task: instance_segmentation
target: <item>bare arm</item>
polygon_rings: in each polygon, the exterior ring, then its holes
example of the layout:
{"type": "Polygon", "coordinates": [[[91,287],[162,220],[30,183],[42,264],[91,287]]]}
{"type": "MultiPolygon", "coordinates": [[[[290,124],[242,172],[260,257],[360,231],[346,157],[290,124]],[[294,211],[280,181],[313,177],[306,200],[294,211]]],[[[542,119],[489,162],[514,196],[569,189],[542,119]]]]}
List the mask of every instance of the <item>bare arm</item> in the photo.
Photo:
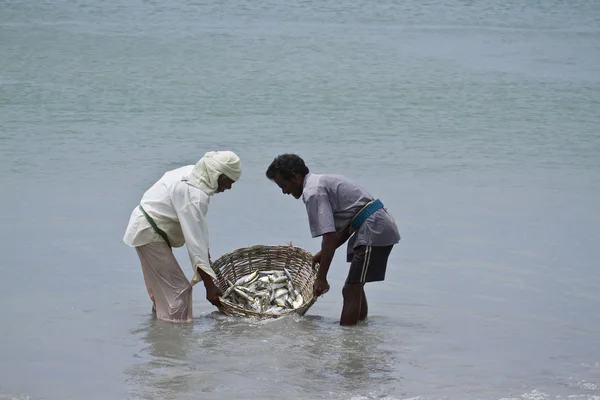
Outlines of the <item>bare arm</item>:
{"type": "Polygon", "coordinates": [[[319,252],[320,257],[319,264],[320,264],[317,279],[326,280],[327,274],[334,255],[337,248],[339,240],[337,234],[332,232],[333,233],[327,233],[322,236],[321,250],[319,252]]]}
{"type": "Polygon", "coordinates": [[[340,232],[327,233],[323,235],[322,240],[321,249],[315,257],[320,264],[318,276],[319,279],[326,279],[329,268],[335,253],[336,249],[345,243],[351,235],[347,229],[340,232]]]}
{"type": "Polygon", "coordinates": [[[214,283],[211,276],[205,272],[202,268],[197,268],[198,273],[202,279],[207,293],[206,297],[209,302],[217,307],[220,303],[219,297],[223,294],[222,292],[214,283]]]}

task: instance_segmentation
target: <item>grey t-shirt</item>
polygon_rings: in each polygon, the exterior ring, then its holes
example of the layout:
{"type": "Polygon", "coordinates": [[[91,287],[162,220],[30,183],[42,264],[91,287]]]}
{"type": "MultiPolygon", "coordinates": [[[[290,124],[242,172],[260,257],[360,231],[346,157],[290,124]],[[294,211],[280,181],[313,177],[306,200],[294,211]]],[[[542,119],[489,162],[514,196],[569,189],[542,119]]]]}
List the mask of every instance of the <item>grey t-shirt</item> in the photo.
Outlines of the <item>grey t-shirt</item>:
{"type": "MultiPolygon", "coordinates": [[[[313,238],[332,232],[339,232],[349,228],[352,218],[368,203],[374,199],[372,195],[359,185],[341,175],[323,174],[310,174],[305,176],[302,198],[307,210],[311,233],[313,238]]],[[[398,243],[400,238],[397,226],[392,216],[384,208],[377,211],[368,218],[350,238],[348,242],[347,252],[349,260],[354,252],[354,248],[361,245],[386,246],[398,243]]]]}

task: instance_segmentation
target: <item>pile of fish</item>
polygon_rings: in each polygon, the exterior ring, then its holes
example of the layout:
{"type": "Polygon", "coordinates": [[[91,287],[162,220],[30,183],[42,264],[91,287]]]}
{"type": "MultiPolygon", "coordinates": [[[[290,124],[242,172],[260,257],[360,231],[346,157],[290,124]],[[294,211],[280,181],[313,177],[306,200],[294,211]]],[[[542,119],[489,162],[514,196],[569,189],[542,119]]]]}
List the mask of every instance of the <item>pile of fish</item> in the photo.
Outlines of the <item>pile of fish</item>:
{"type": "Polygon", "coordinates": [[[228,280],[229,287],[224,292],[222,299],[231,303],[242,307],[248,310],[261,313],[278,314],[296,309],[303,304],[303,297],[294,287],[292,277],[288,270],[284,268],[283,271],[274,270],[264,271],[256,271],[240,278],[234,283],[228,280]]]}

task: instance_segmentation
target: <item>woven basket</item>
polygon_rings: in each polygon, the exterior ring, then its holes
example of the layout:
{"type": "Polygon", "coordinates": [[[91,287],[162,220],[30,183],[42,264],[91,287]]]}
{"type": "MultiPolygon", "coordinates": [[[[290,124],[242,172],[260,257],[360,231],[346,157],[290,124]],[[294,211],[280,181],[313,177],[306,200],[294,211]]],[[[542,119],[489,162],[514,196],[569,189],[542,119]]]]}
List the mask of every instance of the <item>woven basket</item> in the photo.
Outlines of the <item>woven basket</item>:
{"type": "Polygon", "coordinates": [[[218,308],[224,314],[234,316],[255,317],[276,318],[294,313],[304,315],[317,299],[313,294],[313,286],[318,268],[312,269],[312,254],[301,248],[290,245],[273,246],[257,245],[238,249],[230,253],[224,254],[212,264],[217,278],[215,284],[224,292],[230,286],[226,281],[235,282],[240,278],[257,270],[281,270],[285,267],[291,274],[294,286],[302,295],[304,303],[296,309],[277,314],[269,314],[252,311],[223,300],[218,308]]]}

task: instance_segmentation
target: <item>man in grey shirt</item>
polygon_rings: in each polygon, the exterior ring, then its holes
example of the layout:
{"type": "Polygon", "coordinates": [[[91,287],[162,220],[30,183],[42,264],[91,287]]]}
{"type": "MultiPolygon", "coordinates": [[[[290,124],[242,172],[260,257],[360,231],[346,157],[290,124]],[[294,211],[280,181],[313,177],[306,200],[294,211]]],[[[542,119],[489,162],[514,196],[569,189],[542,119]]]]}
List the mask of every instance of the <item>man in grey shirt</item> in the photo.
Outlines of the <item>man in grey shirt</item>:
{"type": "Polygon", "coordinates": [[[267,178],[275,182],[281,189],[284,194],[291,194],[297,199],[302,198],[307,210],[312,238],[322,236],[321,250],[313,256],[313,265],[319,263],[319,269],[313,288],[313,296],[320,296],[329,290],[327,274],[336,249],[349,240],[347,248],[347,260],[351,265],[342,291],[344,302],[340,321],[340,325],[354,325],[367,317],[368,309],[364,287],[364,283],[384,280],[389,255],[394,245],[399,242],[400,237],[396,223],[381,202],[360,186],[341,175],[323,174],[312,174],[301,157],[294,154],[282,154],[275,158],[266,171],[267,178]]]}

